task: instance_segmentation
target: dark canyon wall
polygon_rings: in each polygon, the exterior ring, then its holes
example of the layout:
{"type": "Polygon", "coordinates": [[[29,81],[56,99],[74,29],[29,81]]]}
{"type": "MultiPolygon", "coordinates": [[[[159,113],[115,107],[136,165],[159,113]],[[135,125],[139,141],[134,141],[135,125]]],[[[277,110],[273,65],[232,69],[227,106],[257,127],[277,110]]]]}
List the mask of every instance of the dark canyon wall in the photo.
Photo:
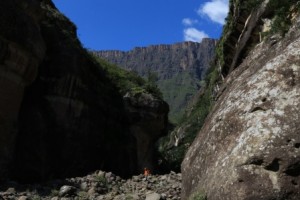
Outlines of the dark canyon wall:
{"type": "MultiPolygon", "coordinates": [[[[121,89],[116,81],[117,77],[112,78],[104,63],[100,63],[82,47],[76,36],[76,27],[64,16],[57,10],[51,1],[26,0],[26,1],[14,0],[10,1],[2,1],[0,7],[0,30],[0,75],[1,81],[0,94],[0,167],[1,179],[10,176],[24,181],[41,180],[64,176],[76,176],[97,169],[106,169],[125,176],[140,172],[142,167],[154,165],[153,145],[158,137],[165,134],[167,121],[168,105],[156,96],[144,90],[134,95],[121,89]],[[129,96],[132,102],[139,101],[140,95],[149,97],[144,102],[127,104],[129,96]],[[146,137],[150,140],[149,145],[141,147],[140,140],[146,137]],[[145,132],[142,137],[132,131],[136,127],[145,132]],[[148,122],[151,123],[151,130],[142,126],[148,122]],[[136,117],[132,121],[132,114],[136,117]]],[[[140,82],[135,87],[143,87],[143,81],[140,82]]]]}

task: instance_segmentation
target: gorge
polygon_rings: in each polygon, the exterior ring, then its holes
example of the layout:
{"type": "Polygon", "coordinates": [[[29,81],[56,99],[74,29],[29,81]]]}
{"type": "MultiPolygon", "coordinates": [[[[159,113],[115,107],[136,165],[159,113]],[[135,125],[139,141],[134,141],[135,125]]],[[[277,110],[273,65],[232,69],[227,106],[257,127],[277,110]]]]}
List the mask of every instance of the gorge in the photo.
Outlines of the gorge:
{"type": "Polygon", "coordinates": [[[137,47],[130,51],[93,51],[94,54],[110,62],[127,70],[135,72],[146,79],[152,79],[161,91],[165,101],[169,104],[170,108],[169,118],[171,122],[178,123],[182,118],[189,101],[201,87],[201,82],[204,78],[207,71],[214,56],[216,41],[215,39],[205,38],[200,43],[196,42],[185,42],[168,45],[152,45],[148,47],[137,47]]]}
{"type": "MultiPolygon", "coordinates": [[[[181,164],[181,173],[170,172],[157,176],[159,165],[155,150],[157,141],[168,134],[168,105],[162,98],[159,89],[131,71],[123,70],[97,57],[84,49],[78,39],[75,25],[57,10],[51,0],[0,1],[0,199],[47,199],[51,200],[108,199],[124,200],[133,199],[236,200],[300,200],[300,113],[300,3],[295,0],[262,0],[230,0],[230,9],[222,35],[217,45],[214,40],[206,39],[200,44],[186,42],[169,47],[163,46],[135,49],[131,53],[153,52],[171,49],[188,54],[173,73],[158,74],[158,78],[167,80],[177,73],[182,74],[187,71],[189,80],[204,74],[192,74],[198,70],[207,72],[201,85],[193,88],[195,95],[188,104],[183,119],[169,136],[165,144],[166,155],[174,156],[177,164],[181,164]],[[209,57],[215,55],[208,70],[194,60],[202,54],[185,47],[207,45],[209,57]],[[149,167],[153,174],[146,178],[141,174],[144,167],[149,167]],[[185,62],[190,58],[195,65],[189,69],[185,62]],[[179,141],[174,142],[175,135],[179,141]]],[[[124,52],[101,52],[109,58],[112,53],[119,59],[132,62],[123,57],[124,52]]],[[[133,70],[147,76],[147,65],[137,65],[133,70]]]]}

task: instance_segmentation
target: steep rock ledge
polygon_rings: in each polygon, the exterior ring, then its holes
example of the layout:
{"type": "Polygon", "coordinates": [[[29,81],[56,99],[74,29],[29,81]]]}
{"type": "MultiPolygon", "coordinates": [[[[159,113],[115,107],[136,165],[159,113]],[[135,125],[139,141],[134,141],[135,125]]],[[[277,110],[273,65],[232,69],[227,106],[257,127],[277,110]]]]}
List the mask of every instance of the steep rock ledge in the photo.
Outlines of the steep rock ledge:
{"type": "Polygon", "coordinates": [[[218,48],[221,49],[217,53],[219,57],[222,57],[218,64],[220,66],[222,74],[225,77],[238,66],[247,55],[252,46],[258,43],[260,39],[260,32],[262,31],[263,23],[262,16],[266,15],[270,11],[266,9],[266,5],[268,4],[269,0],[259,1],[242,1],[239,0],[230,2],[230,10],[229,14],[227,18],[227,23],[224,29],[222,39],[220,43],[218,48]]]}

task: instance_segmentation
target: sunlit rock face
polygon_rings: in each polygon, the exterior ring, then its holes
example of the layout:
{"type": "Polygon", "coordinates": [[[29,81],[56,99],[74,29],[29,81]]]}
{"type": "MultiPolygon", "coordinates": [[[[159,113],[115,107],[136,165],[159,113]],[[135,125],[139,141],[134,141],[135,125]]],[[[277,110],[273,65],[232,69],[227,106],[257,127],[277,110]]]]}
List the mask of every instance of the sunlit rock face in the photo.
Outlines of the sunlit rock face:
{"type": "Polygon", "coordinates": [[[250,199],[300,199],[300,191],[300,99],[300,21],[299,17],[284,38],[273,37],[256,45],[243,61],[224,81],[223,86],[220,90],[219,97],[205,124],[186,155],[182,164],[183,182],[183,200],[194,193],[201,192],[206,194],[208,199],[216,200],[223,199],[233,200],[250,199]]]}

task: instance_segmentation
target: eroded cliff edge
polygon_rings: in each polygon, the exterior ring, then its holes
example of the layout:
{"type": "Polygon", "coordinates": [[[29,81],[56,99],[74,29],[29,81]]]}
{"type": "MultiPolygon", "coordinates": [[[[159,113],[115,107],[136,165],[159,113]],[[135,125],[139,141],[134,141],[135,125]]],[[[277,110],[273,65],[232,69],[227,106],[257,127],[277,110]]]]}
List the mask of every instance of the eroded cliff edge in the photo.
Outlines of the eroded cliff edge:
{"type": "MultiPolygon", "coordinates": [[[[253,199],[300,199],[300,153],[299,149],[300,137],[299,132],[300,104],[300,19],[297,15],[297,1],[291,1],[285,2],[288,7],[285,17],[290,19],[291,25],[288,32],[282,33],[269,31],[268,35],[260,41],[258,29],[263,33],[261,17],[267,17],[274,21],[274,10],[268,10],[267,2],[277,6],[276,1],[264,1],[255,8],[249,11],[248,21],[245,20],[240,32],[234,27],[233,32],[237,33],[236,38],[242,38],[247,28],[252,14],[257,14],[259,20],[253,24],[248,39],[244,42],[251,46],[228,43],[228,39],[234,39],[223,35],[226,46],[232,45],[232,50],[224,53],[222,59],[229,58],[229,62],[225,60],[217,60],[217,66],[220,66],[220,76],[217,84],[220,88],[216,87],[214,97],[216,101],[201,130],[186,155],[182,164],[183,182],[183,199],[190,197],[204,196],[208,199],[226,199],[230,200],[253,199]],[[234,58],[242,58],[237,62],[233,62],[234,58]],[[255,36],[256,40],[247,40],[255,36]]],[[[242,10],[239,1],[231,1],[231,14],[235,21],[240,21],[238,11],[242,10]]]]}
{"type": "Polygon", "coordinates": [[[141,166],[151,168],[155,163],[152,151],[156,138],[166,133],[168,106],[160,97],[146,88],[143,79],[98,60],[89,54],[81,45],[76,36],[76,27],[56,9],[54,4],[50,1],[27,0],[25,1],[14,0],[1,2],[1,32],[0,37],[1,69],[0,128],[0,178],[11,177],[25,181],[32,181],[43,180],[51,178],[81,175],[96,169],[108,170],[122,176],[126,176],[141,172],[141,166]],[[150,139],[150,144],[140,149],[140,136],[131,130],[137,126],[143,133],[143,137],[150,139]],[[126,99],[137,100],[143,95],[147,95],[147,101],[143,101],[138,104],[128,104],[126,99]],[[133,108],[135,116],[139,116],[140,122],[132,120],[133,108]],[[145,124],[151,123],[152,129],[148,130],[140,121],[145,124]],[[146,158],[141,159],[138,155],[142,150],[146,158]]]}

